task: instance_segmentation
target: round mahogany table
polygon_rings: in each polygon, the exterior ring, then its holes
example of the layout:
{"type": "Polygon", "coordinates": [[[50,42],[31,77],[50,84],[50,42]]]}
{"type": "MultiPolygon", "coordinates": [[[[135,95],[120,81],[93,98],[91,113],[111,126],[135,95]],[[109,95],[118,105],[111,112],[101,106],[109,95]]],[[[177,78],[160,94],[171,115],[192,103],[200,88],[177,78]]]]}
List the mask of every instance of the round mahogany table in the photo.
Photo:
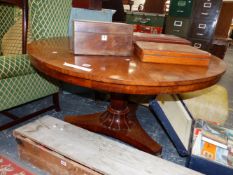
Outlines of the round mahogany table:
{"type": "Polygon", "coordinates": [[[149,153],[156,154],[161,153],[161,146],[149,137],[140,125],[136,118],[136,107],[127,102],[127,94],[139,94],[152,95],[165,93],[168,94],[173,94],[197,90],[205,88],[215,84],[220,78],[226,70],[226,66],[224,62],[216,57],[212,56],[211,61],[208,67],[165,64],[145,63],[141,62],[136,56],[129,57],[109,56],[80,56],[74,55],[70,49],[70,43],[68,38],[52,38],[43,40],[35,41],[28,45],[28,53],[33,66],[40,71],[49,76],[72,84],[94,89],[106,91],[111,94],[111,99],[108,108],[103,112],[81,116],[66,116],[65,121],[89,130],[95,132],[100,133],[117,138],[140,149],[149,153]],[[71,64],[81,66],[77,68],[69,67],[64,65],[65,62],[71,64]]]}

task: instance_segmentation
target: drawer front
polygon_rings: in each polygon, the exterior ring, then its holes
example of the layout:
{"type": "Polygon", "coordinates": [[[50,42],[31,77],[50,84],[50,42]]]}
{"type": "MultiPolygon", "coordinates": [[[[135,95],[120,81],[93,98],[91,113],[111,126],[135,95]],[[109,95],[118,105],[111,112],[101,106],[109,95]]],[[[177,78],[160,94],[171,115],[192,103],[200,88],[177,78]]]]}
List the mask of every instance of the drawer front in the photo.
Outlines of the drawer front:
{"type": "Polygon", "coordinates": [[[206,40],[194,39],[195,38],[190,38],[188,39],[192,42],[192,46],[194,46],[194,47],[202,50],[209,51],[210,49],[211,42],[206,40]]]}
{"type": "Polygon", "coordinates": [[[194,10],[193,11],[195,12],[194,17],[198,19],[210,19],[214,20],[218,18],[220,12],[221,6],[221,0],[195,0],[194,6],[194,10]]]}
{"type": "Polygon", "coordinates": [[[127,13],[126,18],[126,23],[131,24],[139,24],[148,26],[163,27],[164,23],[164,20],[165,16],[163,15],[158,14],[142,13],[136,12],[138,13],[127,13]]]}
{"type": "Polygon", "coordinates": [[[169,15],[171,16],[184,17],[190,17],[192,12],[192,10],[193,0],[172,0],[171,3],[169,11],[169,15]]]}
{"type": "Polygon", "coordinates": [[[192,23],[190,32],[190,36],[191,38],[206,39],[210,40],[212,38],[215,28],[215,26],[213,26],[213,21],[198,20],[194,20],[192,23]]]}
{"type": "Polygon", "coordinates": [[[165,32],[167,34],[171,34],[183,37],[187,37],[188,35],[188,34],[190,27],[191,23],[190,19],[177,17],[168,17],[166,21],[166,25],[165,32]]]}

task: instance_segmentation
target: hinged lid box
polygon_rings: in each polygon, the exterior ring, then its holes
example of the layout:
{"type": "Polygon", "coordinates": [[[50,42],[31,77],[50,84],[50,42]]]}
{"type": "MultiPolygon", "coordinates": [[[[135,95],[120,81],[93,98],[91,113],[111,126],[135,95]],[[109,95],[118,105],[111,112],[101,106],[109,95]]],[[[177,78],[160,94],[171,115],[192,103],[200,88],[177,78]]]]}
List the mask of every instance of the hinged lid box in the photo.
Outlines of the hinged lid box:
{"type": "Polygon", "coordinates": [[[186,166],[190,168],[209,175],[233,175],[233,168],[219,163],[215,161],[209,160],[197,154],[194,148],[196,144],[192,143],[193,139],[194,131],[194,120],[191,114],[185,104],[182,100],[178,95],[158,95],[155,100],[150,101],[150,107],[152,111],[156,116],[163,126],[176,148],[178,152],[181,156],[187,156],[187,161],[186,166]]]}
{"type": "Polygon", "coordinates": [[[73,34],[72,43],[74,54],[87,55],[103,55],[124,56],[130,56],[132,52],[133,26],[128,24],[120,23],[102,22],[90,21],[79,21],[75,20],[73,24],[74,33],[73,34]]]}
{"type": "Polygon", "coordinates": [[[138,41],[136,42],[135,51],[137,56],[144,62],[164,63],[171,64],[176,64],[191,65],[204,66],[208,66],[211,56],[211,54],[188,45],[173,44],[167,43],[160,43],[148,42],[138,41]]]}

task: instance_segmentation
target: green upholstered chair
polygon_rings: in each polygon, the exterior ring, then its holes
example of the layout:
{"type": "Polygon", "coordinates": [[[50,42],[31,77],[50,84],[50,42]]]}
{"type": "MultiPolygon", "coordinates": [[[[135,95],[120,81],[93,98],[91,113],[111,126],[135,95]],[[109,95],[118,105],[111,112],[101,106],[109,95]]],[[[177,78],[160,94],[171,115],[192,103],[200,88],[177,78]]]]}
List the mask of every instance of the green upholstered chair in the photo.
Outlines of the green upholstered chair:
{"type": "Polygon", "coordinates": [[[71,6],[71,0],[20,0],[16,1],[0,0],[0,54],[1,52],[0,61],[0,112],[14,120],[1,126],[0,125],[0,130],[13,126],[13,125],[26,120],[51,109],[60,110],[58,98],[59,86],[58,82],[38,72],[31,66],[29,57],[26,53],[26,41],[29,42],[39,39],[60,36],[66,36],[68,32],[68,25],[71,6]],[[53,95],[53,103],[51,106],[23,117],[18,117],[8,112],[12,108],[50,95],[53,95]],[[29,15],[28,26],[27,23],[27,13],[29,15]]]}

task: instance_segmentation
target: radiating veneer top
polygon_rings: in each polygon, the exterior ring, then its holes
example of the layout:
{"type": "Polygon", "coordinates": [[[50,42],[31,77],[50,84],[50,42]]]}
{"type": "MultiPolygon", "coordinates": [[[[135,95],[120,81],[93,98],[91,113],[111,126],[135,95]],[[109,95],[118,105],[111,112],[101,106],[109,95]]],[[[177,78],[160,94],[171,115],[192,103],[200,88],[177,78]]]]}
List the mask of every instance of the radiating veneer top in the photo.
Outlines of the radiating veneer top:
{"type": "Polygon", "coordinates": [[[144,63],[134,56],[130,57],[108,56],[80,56],[74,55],[70,49],[70,42],[68,38],[53,38],[49,39],[36,41],[28,45],[28,52],[31,57],[32,65],[36,67],[40,71],[54,78],[73,84],[91,88],[113,92],[131,94],[148,94],[171,93],[177,93],[191,91],[208,87],[216,83],[222,76],[226,69],[226,64],[220,59],[214,56],[212,56],[210,63],[208,67],[196,66],[176,65],[149,63],[144,63]],[[90,72],[70,67],[64,66],[64,62],[81,66],[89,65],[90,72]]]}

